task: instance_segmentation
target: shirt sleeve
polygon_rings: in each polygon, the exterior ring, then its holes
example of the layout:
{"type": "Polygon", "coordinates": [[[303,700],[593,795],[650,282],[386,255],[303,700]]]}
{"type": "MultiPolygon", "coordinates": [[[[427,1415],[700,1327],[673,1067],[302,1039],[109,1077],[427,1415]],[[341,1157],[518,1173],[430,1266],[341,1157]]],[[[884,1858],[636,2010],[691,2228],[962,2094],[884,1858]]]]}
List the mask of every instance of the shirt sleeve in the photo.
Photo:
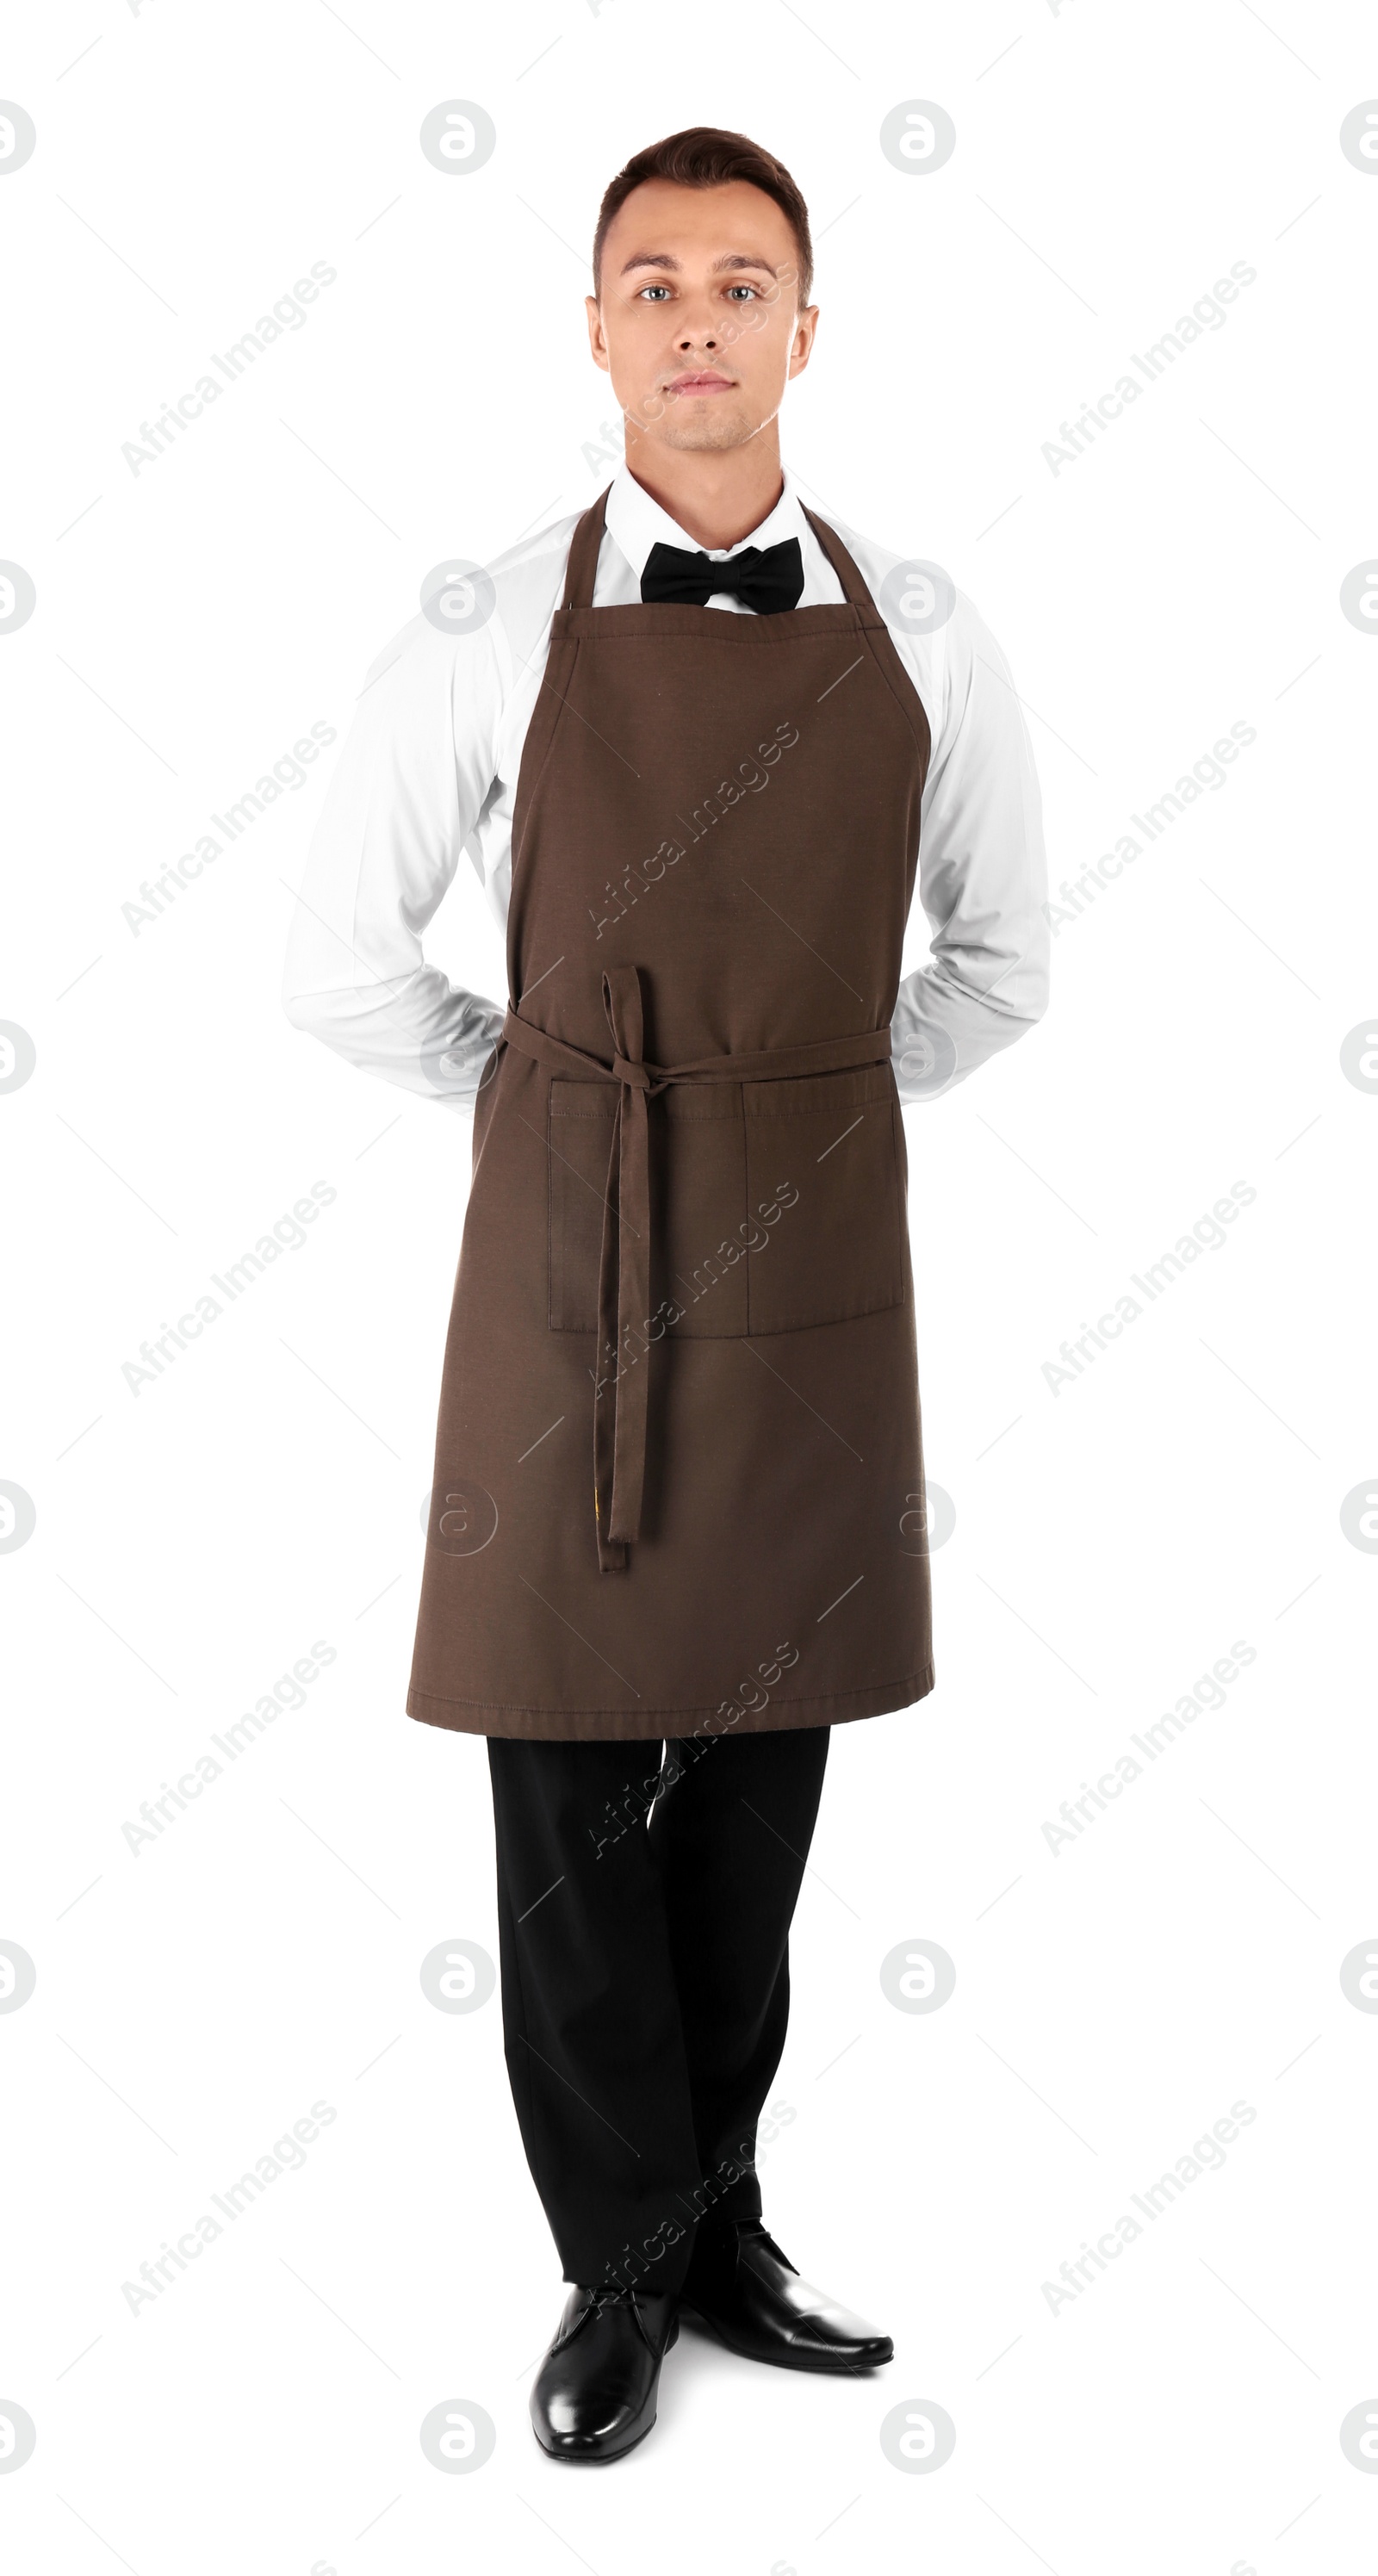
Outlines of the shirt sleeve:
{"type": "Polygon", "coordinates": [[[423,954],[421,938],[450,884],[494,782],[504,697],[505,646],[495,619],[463,639],[435,630],[423,616],[410,624],[376,661],[363,688],[312,838],[286,955],[282,1003],[293,1025],[318,1037],[352,1064],[455,1108],[470,1110],[505,1017],[501,1006],[452,984],[423,954]]]}
{"type": "Polygon", "coordinates": [[[1028,731],[1004,656],[970,603],[959,594],[952,617],[941,631],[941,653],[915,674],[926,710],[939,709],[922,806],[918,895],[933,933],[930,961],[902,981],[892,1023],[892,1062],[901,1099],[918,1100],[947,1090],[1037,1022],[1047,1008],[1050,943],[1041,802],[1028,731]]]}

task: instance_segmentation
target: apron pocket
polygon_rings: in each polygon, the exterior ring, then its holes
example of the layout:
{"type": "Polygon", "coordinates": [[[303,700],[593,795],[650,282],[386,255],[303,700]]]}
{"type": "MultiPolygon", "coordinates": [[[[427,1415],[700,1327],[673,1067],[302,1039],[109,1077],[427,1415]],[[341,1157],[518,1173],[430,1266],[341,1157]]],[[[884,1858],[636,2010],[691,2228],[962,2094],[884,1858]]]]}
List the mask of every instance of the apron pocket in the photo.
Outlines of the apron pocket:
{"type": "MultiPolygon", "coordinates": [[[[796,1080],[673,1087],[650,1103],[651,1314],[636,1320],[650,1338],[732,1338],[825,1325],[897,1305],[904,1299],[905,1143],[890,1069],[884,1066],[796,1080]]],[[[554,1077],[549,1090],[548,1313],[551,1330],[596,1334],[600,1261],[616,1103],[612,1085],[554,1077]]]]}
{"type": "Polygon", "coordinates": [[[895,1306],[904,1300],[905,1146],[893,1078],[888,1064],[850,1072],[743,1086],[748,1203],[755,1225],[748,1268],[748,1330],[753,1336],[828,1324],[895,1306]]]}
{"type": "Polygon", "coordinates": [[[548,1283],[550,1329],[595,1333],[603,1224],[617,1095],[612,1085],[554,1077],[549,1086],[548,1283]]]}

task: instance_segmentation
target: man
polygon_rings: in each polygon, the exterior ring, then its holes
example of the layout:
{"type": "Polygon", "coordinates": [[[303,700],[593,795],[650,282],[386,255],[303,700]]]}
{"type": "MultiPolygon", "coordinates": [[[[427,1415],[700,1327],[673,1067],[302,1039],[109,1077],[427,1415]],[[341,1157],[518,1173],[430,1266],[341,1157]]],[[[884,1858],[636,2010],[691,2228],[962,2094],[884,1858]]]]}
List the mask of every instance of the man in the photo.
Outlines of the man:
{"type": "Polygon", "coordinates": [[[779,456],[778,407],[815,343],[807,208],[780,162],[742,136],[695,128],[634,157],[606,192],[596,235],[589,341],[626,418],[626,462],[594,505],[452,581],[371,673],[316,834],[287,966],[287,1011],[357,1064],[476,1111],[472,1178],[443,1381],[410,1713],[487,1739],[494,1799],[505,2045],[523,2143],[571,2288],[530,2402],[537,2439],[564,2461],[619,2457],[652,2429],[661,2361],[688,2310],[739,2354],[793,2368],[857,2371],[891,2359],[891,2340],[808,2286],[763,2226],[754,2131],[784,2044],[790,1924],[818,1806],[831,1723],[912,1707],[933,1685],[901,1097],[944,1090],[1040,1018],[1047,994],[1039,801],[1026,732],[998,647],[936,569],[904,563],[805,507],[779,456]],[[465,850],[508,932],[507,1009],[450,987],[419,942],[465,850]],[[918,866],[935,957],[900,986],[901,944],[918,866]]]}

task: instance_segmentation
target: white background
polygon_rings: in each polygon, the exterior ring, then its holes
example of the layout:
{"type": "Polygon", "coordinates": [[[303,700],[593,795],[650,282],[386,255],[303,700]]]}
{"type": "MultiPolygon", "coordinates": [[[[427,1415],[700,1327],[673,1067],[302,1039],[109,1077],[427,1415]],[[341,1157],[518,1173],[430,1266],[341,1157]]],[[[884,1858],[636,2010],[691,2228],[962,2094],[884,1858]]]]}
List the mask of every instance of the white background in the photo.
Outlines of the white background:
{"type": "MultiPolygon", "coordinates": [[[[555,0],[528,8],[62,0],[12,17],[1,87],[35,119],[38,150],[0,184],[8,301],[2,553],[31,573],[37,610],[1,642],[11,867],[2,1015],[33,1036],[34,1076],[4,1097],[11,1387],[0,1474],[34,1498],[35,1533],[0,1563],[10,1648],[0,1933],[36,1962],[33,2000],[0,2021],[8,2099],[0,2395],[34,2419],[36,2451],[0,2488],[16,2571],[424,2576],[462,2566],[827,2576],[853,2567],[1342,2576],[1375,2565],[1378,2482],[1344,2457],[1340,2421],[1378,2393],[1372,2194],[1377,2021],[1341,1993],[1341,1959],[1376,1936],[1370,1554],[1344,1535],[1341,1502],[1378,1469],[1370,1387],[1372,1096],[1341,1072],[1341,1042],[1373,1012],[1371,638],[1341,615],[1339,585],[1374,541],[1370,345],[1378,183],[1340,153],[1341,118],[1378,88],[1378,50],[1357,9],[989,0],[970,8],[555,0]],[[894,2332],[893,2367],[859,2385],[757,2370],[683,2334],[651,2442],[605,2476],[557,2472],[531,2440],[526,2388],[563,2292],[510,2107],[496,1998],[470,2016],[435,2011],[417,1971],[438,1942],[496,1943],[486,1749],[403,1715],[441,1353],[467,1185],[467,1122],[349,1071],[280,1015],[284,933],[329,755],[137,937],[121,910],[316,721],[343,731],[364,672],[447,554],[483,559],[602,488],[609,386],[588,360],[582,299],[600,190],[632,150],[696,120],[742,127],[781,155],[811,202],[823,320],[783,438],[807,497],[871,536],[944,562],[994,627],[1030,710],[1055,886],[1072,882],[1237,721],[1257,731],[1238,763],[1057,934],[1045,1023],[951,1096],[906,1112],[928,1471],[957,1512],[934,1566],[937,1690],[918,1710],[839,1729],[793,1947],[796,2003],[762,2167],[768,2219],[801,2269],[894,2332]],[[168,453],[133,475],[121,447],[319,260],[337,282],[168,453]],[[317,1180],[337,1193],[307,1238],[135,1396],[121,1368],[317,1180]],[[121,1826],[320,1639],[337,1658],[261,1741],[135,1857],[121,1826]],[[121,2288],[318,2100],[337,2112],[304,2161],[136,2314],[121,2288]],[[1055,1857],[1041,1827],[1240,1639],[1256,1660],[1140,1779],[1055,1857]],[[1041,448],[1240,260],[1257,280],[1078,461],[1053,474],[1041,448]],[[1239,1180],[1255,1201],[1123,1337],[1054,1395],[1042,1367],[1239,1180]],[[1239,2100],[1255,2111],[1225,2159],[1056,2312],[1042,2289],[1239,2100]],[[418,150],[421,117],[448,97],[485,104],[499,143],[482,171],[446,178],[418,150]],[[904,174],[878,148],[883,116],[916,97],[946,106],[959,140],[942,171],[904,174]],[[485,2409],[498,2443],[480,2472],[444,2476],[421,2453],[421,2418],[452,2397],[485,2409]],[[879,1962],[916,1938],[952,1953],[956,1994],[931,2017],[890,2006],[879,1962]],[[957,2448],[939,2473],[901,2474],[878,2427],[906,2399],[946,2408],[957,2448]]],[[[435,951],[467,983],[502,998],[502,943],[470,879],[445,904],[435,951]]]]}

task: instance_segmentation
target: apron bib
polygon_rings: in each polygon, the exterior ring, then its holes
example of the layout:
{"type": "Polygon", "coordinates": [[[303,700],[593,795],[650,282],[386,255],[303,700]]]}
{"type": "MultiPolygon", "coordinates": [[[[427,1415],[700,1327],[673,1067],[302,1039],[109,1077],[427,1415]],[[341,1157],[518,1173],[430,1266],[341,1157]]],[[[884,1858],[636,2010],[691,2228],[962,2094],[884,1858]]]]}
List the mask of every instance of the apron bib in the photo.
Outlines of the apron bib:
{"type": "Polygon", "coordinates": [[[845,603],[757,616],[665,603],[592,608],[607,491],[578,521],[517,783],[508,941],[510,1009],[475,1108],[473,1172],[445,1358],[409,1713],[455,1730],[536,1738],[631,1739],[831,1723],[909,1706],[934,1686],[904,1134],[889,1052],[930,746],[927,718],[853,558],[825,522],[805,513],[844,586],[845,603]]]}

